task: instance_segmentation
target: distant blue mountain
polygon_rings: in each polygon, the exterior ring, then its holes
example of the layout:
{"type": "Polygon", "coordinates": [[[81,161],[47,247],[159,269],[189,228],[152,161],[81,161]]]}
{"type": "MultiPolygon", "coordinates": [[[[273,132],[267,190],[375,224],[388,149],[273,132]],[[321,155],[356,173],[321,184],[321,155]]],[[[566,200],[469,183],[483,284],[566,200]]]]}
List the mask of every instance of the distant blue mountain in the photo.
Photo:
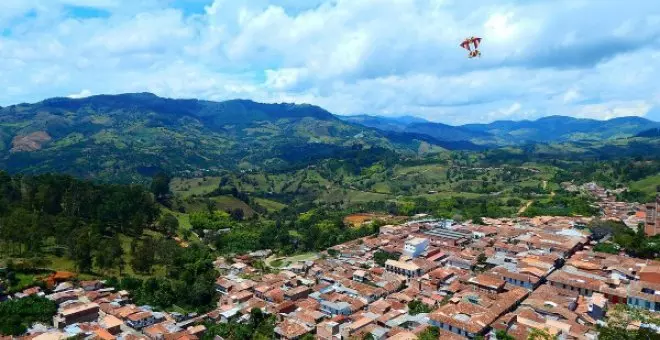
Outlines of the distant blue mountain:
{"type": "Polygon", "coordinates": [[[416,123],[424,123],[429,122],[422,118],[408,115],[395,117],[388,117],[372,115],[354,115],[352,116],[337,116],[338,118],[347,122],[353,123],[381,130],[388,131],[404,132],[408,125],[416,123]]]}
{"type": "Polygon", "coordinates": [[[400,117],[386,117],[367,115],[340,117],[339,118],[346,121],[387,131],[404,132],[427,135],[441,141],[470,141],[482,144],[517,144],[531,142],[545,142],[587,140],[603,140],[613,138],[630,137],[650,128],[660,127],[660,123],[645,118],[633,116],[616,118],[608,120],[583,119],[564,116],[548,116],[533,121],[529,120],[515,121],[505,120],[484,124],[468,124],[459,126],[430,122],[420,118],[408,116],[400,117]]]}

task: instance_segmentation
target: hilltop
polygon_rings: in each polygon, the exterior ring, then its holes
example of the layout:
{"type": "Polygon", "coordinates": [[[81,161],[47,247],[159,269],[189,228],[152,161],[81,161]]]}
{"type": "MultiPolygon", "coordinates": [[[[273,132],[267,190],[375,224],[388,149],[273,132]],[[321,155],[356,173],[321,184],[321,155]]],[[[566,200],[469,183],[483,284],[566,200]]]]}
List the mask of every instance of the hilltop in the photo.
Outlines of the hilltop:
{"type": "Polygon", "coordinates": [[[347,121],[387,131],[415,133],[428,135],[442,141],[469,141],[474,143],[492,146],[522,144],[533,142],[547,143],[552,142],[581,141],[602,141],[611,139],[632,137],[648,129],[660,127],[660,123],[640,117],[623,117],[606,120],[584,119],[565,116],[551,116],[540,118],[536,120],[526,120],[518,121],[504,120],[483,124],[469,124],[456,126],[419,119],[405,119],[363,115],[340,117],[347,121]]]}
{"type": "Polygon", "coordinates": [[[81,99],[59,98],[48,99],[38,103],[14,105],[0,109],[0,168],[30,173],[51,172],[69,173],[79,177],[119,180],[124,182],[137,181],[160,170],[177,171],[211,168],[236,170],[257,168],[277,171],[322,158],[340,157],[343,153],[358,149],[380,148],[411,155],[444,150],[432,137],[403,134],[392,140],[380,131],[344,122],[322,108],[311,105],[279,104],[266,104],[245,100],[217,102],[189,99],[167,99],[148,93],[133,93],[116,95],[101,95],[81,99]]]}

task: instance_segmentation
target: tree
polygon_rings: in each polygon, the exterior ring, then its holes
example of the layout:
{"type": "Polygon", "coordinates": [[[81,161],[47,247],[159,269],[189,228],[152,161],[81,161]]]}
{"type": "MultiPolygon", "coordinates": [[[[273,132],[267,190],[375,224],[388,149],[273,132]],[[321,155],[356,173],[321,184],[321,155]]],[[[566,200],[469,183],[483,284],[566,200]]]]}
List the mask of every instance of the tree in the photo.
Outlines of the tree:
{"type": "Polygon", "coordinates": [[[660,318],[650,312],[632,308],[626,305],[618,304],[608,310],[608,321],[606,326],[598,328],[599,333],[598,338],[601,340],[637,340],[656,339],[657,335],[654,330],[648,328],[628,329],[628,325],[636,321],[646,324],[651,324],[657,327],[660,326],[660,318]]]}
{"type": "Polygon", "coordinates": [[[159,225],[162,231],[170,235],[176,234],[177,231],[179,227],[179,223],[178,219],[174,215],[170,213],[165,213],[161,218],[159,222],[159,225]]]}
{"type": "Polygon", "coordinates": [[[169,197],[170,191],[170,183],[171,179],[169,175],[163,172],[159,172],[153,177],[151,185],[151,191],[154,195],[158,201],[163,202],[169,197]]]}
{"type": "Polygon", "coordinates": [[[472,219],[472,223],[475,224],[483,225],[485,224],[482,217],[473,217],[472,219]]]}
{"type": "Polygon", "coordinates": [[[57,307],[56,303],[45,298],[34,296],[31,296],[21,299],[5,301],[0,303],[0,335],[9,335],[18,336],[24,334],[29,326],[37,322],[46,323],[50,323],[57,311],[57,307]]]}
{"type": "Polygon", "coordinates": [[[486,264],[487,258],[487,257],[484,253],[480,253],[477,258],[477,264],[482,265],[486,264]]]}
{"type": "Polygon", "coordinates": [[[79,231],[71,238],[69,248],[71,258],[74,262],[79,272],[88,272],[92,269],[93,261],[93,253],[96,241],[96,237],[92,236],[92,231],[88,228],[79,231]]]}
{"type": "Polygon", "coordinates": [[[135,249],[132,253],[131,265],[134,270],[138,272],[145,273],[149,273],[155,263],[155,245],[153,239],[149,238],[145,238],[142,242],[135,240],[136,244],[135,249]]]}
{"type": "Polygon", "coordinates": [[[528,336],[528,340],[557,340],[559,339],[558,335],[552,335],[545,329],[541,330],[543,329],[532,328],[528,336]]]}
{"type": "Polygon", "coordinates": [[[233,219],[239,221],[243,220],[244,216],[244,212],[243,209],[239,208],[234,208],[236,209],[231,210],[230,214],[232,218],[233,219]]]}
{"type": "Polygon", "coordinates": [[[376,251],[373,256],[374,260],[378,265],[382,267],[385,266],[385,262],[389,259],[397,260],[400,257],[395,254],[389,253],[390,252],[380,251],[376,251]]]}
{"type": "Polygon", "coordinates": [[[119,238],[116,236],[110,238],[104,239],[99,243],[98,247],[94,253],[96,264],[99,268],[105,269],[112,268],[119,265],[122,259],[124,253],[119,238]]]}
{"type": "Polygon", "coordinates": [[[439,339],[440,335],[440,331],[438,327],[432,326],[427,328],[422,332],[418,335],[418,340],[435,340],[439,339]]]}
{"type": "Polygon", "coordinates": [[[516,340],[516,339],[505,331],[503,330],[498,330],[495,332],[496,338],[498,340],[516,340]]]}
{"type": "Polygon", "coordinates": [[[409,314],[414,315],[420,314],[423,313],[429,313],[433,311],[432,307],[423,303],[419,300],[414,300],[408,303],[409,314]]]}

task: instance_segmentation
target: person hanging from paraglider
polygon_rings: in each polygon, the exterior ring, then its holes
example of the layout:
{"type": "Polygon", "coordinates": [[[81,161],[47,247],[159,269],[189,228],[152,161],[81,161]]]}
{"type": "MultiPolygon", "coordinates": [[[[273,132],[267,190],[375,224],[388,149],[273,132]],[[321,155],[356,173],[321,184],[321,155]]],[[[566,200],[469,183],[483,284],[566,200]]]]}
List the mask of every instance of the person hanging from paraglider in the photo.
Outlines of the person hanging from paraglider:
{"type": "Polygon", "coordinates": [[[459,45],[464,49],[468,50],[468,58],[480,57],[481,53],[478,49],[479,46],[481,42],[482,38],[472,36],[472,37],[464,39],[464,41],[459,45]],[[472,44],[474,47],[474,51],[471,47],[472,44]]]}

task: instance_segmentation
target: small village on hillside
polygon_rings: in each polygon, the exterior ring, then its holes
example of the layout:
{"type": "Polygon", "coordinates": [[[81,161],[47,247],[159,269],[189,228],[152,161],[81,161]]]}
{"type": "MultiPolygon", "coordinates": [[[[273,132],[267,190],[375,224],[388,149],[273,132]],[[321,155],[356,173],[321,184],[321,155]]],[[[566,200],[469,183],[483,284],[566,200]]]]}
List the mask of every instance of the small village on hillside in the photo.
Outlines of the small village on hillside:
{"type": "MultiPolygon", "coordinates": [[[[317,259],[290,262],[278,269],[254,268],[252,263],[269,255],[271,251],[261,251],[232,258],[219,258],[214,264],[220,274],[215,285],[220,297],[215,310],[202,315],[162,312],[132,303],[130,292],[109,287],[104,281],[77,281],[65,273],[51,275],[49,289],[34,287],[6,298],[19,299],[35,294],[57,302],[59,311],[51,324],[34,324],[21,339],[48,340],[71,338],[112,340],[117,339],[198,339],[204,337],[208,324],[248,322],[255,309],[275,317],[275,335],[281,339],[416,339],[434,329],[433,337],[444,339],[497,339],[500,334],[526,340],[534,332],[558,339],[598,339],[597,328],[613,321],[610,313],[617,305],[650,312],[660,311],[660,261],[594,251],[597,244],[587,226],[595,217],[551,217],[484,219],[481,223],[440,220],[421,214],[402,224],[382,226],[377,234],[335,246],[320,254],[317,259]]],[[[639,205],[617,202],[609,192],[592,183],[581,187],[596,196],[603,215],[597,218],[623,221],[632,228],[642,223],[647,234],[658,234],[657,204],[639,205]]],[[[631,329],[648,328],[658,332],[658,325],[633,320],[627,327],[631,329]]]]}

